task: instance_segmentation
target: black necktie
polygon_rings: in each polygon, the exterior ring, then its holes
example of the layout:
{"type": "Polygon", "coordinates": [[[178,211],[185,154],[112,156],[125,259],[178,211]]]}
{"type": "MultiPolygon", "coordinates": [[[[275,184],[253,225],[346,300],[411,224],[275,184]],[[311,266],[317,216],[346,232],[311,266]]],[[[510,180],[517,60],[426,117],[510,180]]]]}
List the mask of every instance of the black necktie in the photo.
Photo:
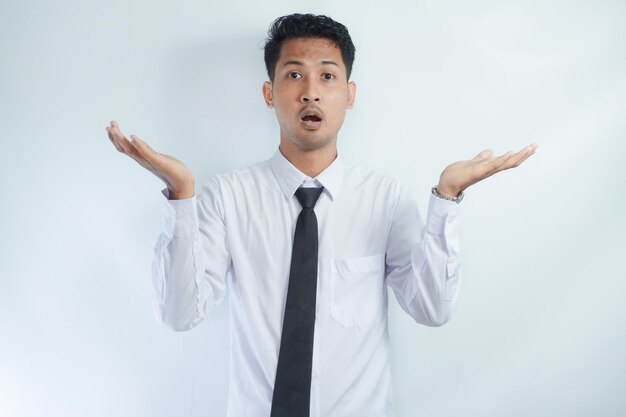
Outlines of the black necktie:
{"type": "Polygon", "coordinates": [[[276,376],[272,400],[271,417],[309,417],[312,362],[317,283],[318,241],[317,219],[313,208],[323,188],[301,188],[295,193],[302,207],[297,220],[294,237],[288,288],[276,376]]]}

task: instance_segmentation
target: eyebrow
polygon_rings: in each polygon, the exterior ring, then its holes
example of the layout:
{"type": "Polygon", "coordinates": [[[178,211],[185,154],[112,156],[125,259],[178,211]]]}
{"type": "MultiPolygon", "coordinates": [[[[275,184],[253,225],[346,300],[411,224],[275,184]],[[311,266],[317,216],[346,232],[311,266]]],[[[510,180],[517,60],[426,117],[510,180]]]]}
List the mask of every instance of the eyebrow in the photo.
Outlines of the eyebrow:
{"type": "MultiPolygon", "coordinates": [[[[283,64],[283,67],[289,65],[293,65],[304,66],[304,63],[300,61],[295,60],[291,60],[286,62],[283,64]]],[[[320,63],[323,65],[334,65],[338,67],[340,66],[335,62],[333,61],[321,61],[320,63]]]]}

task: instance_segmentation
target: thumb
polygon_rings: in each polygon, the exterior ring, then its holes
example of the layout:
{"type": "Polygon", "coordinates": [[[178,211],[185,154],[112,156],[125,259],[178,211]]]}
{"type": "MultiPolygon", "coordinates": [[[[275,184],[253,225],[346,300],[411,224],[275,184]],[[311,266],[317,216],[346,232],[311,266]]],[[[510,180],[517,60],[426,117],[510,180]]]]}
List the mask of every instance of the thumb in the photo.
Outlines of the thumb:
{"type": "Polygon", "coordinates": [[[154,156],[155,152],[151,147],[140,139],[135,135],[131,135],[130,137],[131,137],[133,144],[140,154],[147,159],[151,159],[154,156]]]}
{"type": "Polygon", "coordinates": [[[486,158],[491,157],[493,153],[490,149],[486,149],[482,151],[473,158],[473,160],[478,160],[486,158]]]}

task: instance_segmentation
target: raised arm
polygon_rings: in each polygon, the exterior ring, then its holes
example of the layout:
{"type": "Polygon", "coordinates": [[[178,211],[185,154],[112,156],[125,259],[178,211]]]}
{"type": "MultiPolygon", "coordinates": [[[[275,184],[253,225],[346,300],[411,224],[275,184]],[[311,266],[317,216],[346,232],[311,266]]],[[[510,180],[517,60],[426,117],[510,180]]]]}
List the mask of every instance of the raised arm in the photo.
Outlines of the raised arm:
{"type": "Polygon", "coordinates": [[[111,121],[110,126],[106,127],[109,138],[118,151],[127,155],[133,159],[143,167],[151,172],[162,180],[167,186],[169,193],[169,198],[173,200],[189,198],[193,196],[195,183],[193,174],[182,162],[175,158],[168,155],[159,153],[153,150],[148,144],[144,142],[135,135],[131,135],[129,140],[122,134],[116,121],[111,121]]]}
{"type": "Polygon", "coordinates": [[[388,285],[392,288],[401,307],[418,322],[430,326],[441,326],[449,320],[457,300],[461,282],[461,266],[459,232],[460,203],[446,200],[457,197],[468,187],[498,172],[518,166],[535,152],[537,145],[532,144],[517,152],[511,152],[495,157],[490,150],[484,150],[470,160],[451,163],[441,174],[437,190],[444,198],[437,197],[431,194],[425,224],[422,219],[406,185],[402,184],[399,188],[398,197],[395,204],[386,255],[387,271],[386,277],[388,285]]]}
{"type": "Polygon", "coordinates": [[[205,183],[199,195],[195,195],[193,174],[183,163],[173,157],[156,152],[133,134],[130,141],[121,133],[115,121],[106,129],[110,139],[118,151],[126,154],[164,181],[167,187],[162,190],[162,229],[154,248],[155,255],[152,267],[153,306],[157,321],[176,331],[189,330],[201,322],[224,297],[226,290],[226,280],[231,261],[226,242],[226,233],[218,181],[215,176],[205,183]]]}
{"type": "Polygon", "coordinates": [[[498,172],[517,167],[530,156],[534,154],[538,146],[537,144],[532,144],[516,152],[510,151],[500,156],[493,156],[493,152],[489,149],[485,149],[470,160],[458,161],[447,166],[442,173],[437,188],[438,192],[444,196],[452,198],[457,196],[468,187],[498,172]]]}

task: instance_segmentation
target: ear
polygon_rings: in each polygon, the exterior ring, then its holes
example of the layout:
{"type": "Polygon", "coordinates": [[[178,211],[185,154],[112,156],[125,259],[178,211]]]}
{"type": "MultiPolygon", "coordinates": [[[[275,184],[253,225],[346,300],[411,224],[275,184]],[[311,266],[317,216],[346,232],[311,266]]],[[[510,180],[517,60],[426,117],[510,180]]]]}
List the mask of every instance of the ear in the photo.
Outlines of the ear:
{"type": "Polygon", "coordinates": [[[264,100],[268,108],[272,108],[273,107],[272,82],[266,81],[263,84],[262,89],[263,97],[264,95],[264,100]]]}
{"type": "Polygon", "coordinates": [[[356,85],[353,80],[348,83],[348,99],[347,108],[350,109],[353,107],[355,99],[356,91],[356,85]]]}

